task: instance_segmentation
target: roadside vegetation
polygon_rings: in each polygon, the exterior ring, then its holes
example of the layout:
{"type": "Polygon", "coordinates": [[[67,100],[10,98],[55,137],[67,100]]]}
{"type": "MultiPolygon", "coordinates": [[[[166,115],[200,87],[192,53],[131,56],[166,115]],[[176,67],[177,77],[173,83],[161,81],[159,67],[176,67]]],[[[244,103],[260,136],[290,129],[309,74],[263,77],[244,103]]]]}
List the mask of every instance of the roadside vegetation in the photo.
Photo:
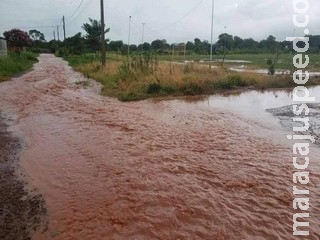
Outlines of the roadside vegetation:
{"type": "MultiPolygon", "coordinates": [[[[66,56],[65,58],[74,69],[82,73],[89,78],[95,79],[103,85],[102,94],[106,96],[116,97],[122,101],[127,101],[138,100],[153,97],[210,94],[224,91],[254,89],[262,90],[266,89],[285,88],[291,88],[295,86],[291,75],[269,75],[250,73],[238,73],[217,67],[213,68],[209,70],[208,66],[197,63],[193,63],[181,64],[159,61],[157,55],[151,54],[138,54],[130,57],[129,62],[126,58],[118,59],[111,55],[107,63],[107,67],[102,68],[98,58],[91,54],[90,55],[74,56],[66,56]]],[[[309,81],[309,85],[316,85],[320,84],[320,78],[314,78],[309,81]]]]}
{"type": "Polygon", "coordinates": [[[36,53],[27,52],[23,51],[23,49],[32,45],[32,40],[28,33],[25,32],[18,29],[12,29],[12,30],[4,32],[4,35],[8,45],[10,52],[9,50],[8,56],[0,56],[0,82],[10,79],[13,76],[17,74],[22,73],[32,68],[33,64],[38,61],[37,57],[39,55],[36,53]]]}
{"type": "MultiPolygon", "coordinates": [[[[44,35],[39,31],[34,29],[26,33],[16,29],[3,33],[10,47],[18,50],[18,55],[10,54],[8,58],[0,61],[0,79],[6,79],[13,74],[29,69],[36,60],[34,55],[20,52],[22,48],[26,47],[34,53],[54,53],[68,61],[74,69],[81,72],[86,76],[98,81],[104,86],[101,94],[114,97],[124,101],[143,99],[158,96],[168,96],[210,94],[220,91],[251,89],[286,88],[294,87],[292,76],[283,74],[287,70],[291,72],[295,70],[292,62],[294,54],[292,42],[284,41],[277,41],[275,37],[271,35],[264,40],[256,41],[250,38],[245,39],[225,33],[218,36],[218,40],[213,46],[214,54],[213,58],[214,64],[213,69],[209,69],[208,64],[210,49],[210,45],[208,41],[196,38],[192,41],[170,44],[164,39],[157,39],[151,42],[137,45],[133,44],[129,46],[122,41],[106,40],[108,61],[106,67],[101,67],[99,50],[101,45],[101,24],[98,20],[90,19],[88,23],[83,24],[82,28],[86,34],[78,33],[62,41],[51,40],[47,42],[44,35]],[[234,68],[249,69],[261,69],[268,70],[269,74],[250,73],[230,71],[234,68]],[[19,41],[9,35],[15,36],[18,31],[20,36],[19,41]],[[274,74],[280,70],[284,71],[282,75],[274,74]]],[[[320,36],[310,36],[310,48],[307,54],[310,58],[309,71],[318,71],[320,67],[320,36]]],[[[310,86],[320,84],[319,78],[315,77],[309,81],[310,86]]],[[[298,41],[298,45],[304,44],[298,41]]],[[[111,30],[107,29],[106,34],[111,30]]]]}
{"type": "Polygon", "coordinates": [[[20,54],[16,53],[11,53],[6,57],[0,57],[0,82],[3,81],[10,79],[14,75],[22,73],[32,68],[33,64],[37,62],[37,54],[28,52],[25,52],[20,54]]]}

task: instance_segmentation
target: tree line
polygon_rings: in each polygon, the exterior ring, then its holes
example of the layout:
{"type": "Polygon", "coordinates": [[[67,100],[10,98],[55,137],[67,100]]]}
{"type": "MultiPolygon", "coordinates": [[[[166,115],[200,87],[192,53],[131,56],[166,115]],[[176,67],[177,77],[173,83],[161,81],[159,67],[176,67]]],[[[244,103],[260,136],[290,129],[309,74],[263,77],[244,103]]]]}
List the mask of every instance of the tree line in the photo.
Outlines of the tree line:
{"type": "MultiPolygon", "coordinates": [[[[63,41],[52,40],[47,42],[44,35],[40,31],[33,29],[27,33],[17,29],[13,29],[4,33],[4,36],[8,43],[9,47],[14,48],[18,48],[29,47],[32,51],[39,52],[55,52],[59,51],[62,55],[69,54],[80,54],[92,52],[97,52],[100,50],[101,36],[101,22],[90,18],[88,23],[83,24],[82,28],[86,34],[80,32],[71,37],[67,38],[63,41]]],[[[293,51],[292,42],[284,41],[277,41],[275,37],[271,35],[266,39],[259,41],[249,38],[245,39],[225,33],[218,36],[218,40],[213,46],[213,50],[215,54],[252,53],[287,53],[293,51]]],[[[211,44],[206,40],[195,39],[184,43],[169,44],[166,39],[156,39],[150,43],[146,42],[138,45],[132,43],[129,47],[131,52],[152,51],[162,54],[168,54],[174,51],[179,54],[192,53],[205,55],[210,53],[211,44]]],[[[117,52],[120,54],[127,54],[128,48],[127,44],[120,40],[117,41],[106,39],[107,51],[117,52]]],[[[309,53],[320,53],[320,35],[315,36],[309,35],[310,41],[309,53]]],[[[111,31],[108,28],[106,32],[111,31]]],[[[299,45],[304,44],[301,42],[299,45]]]]}

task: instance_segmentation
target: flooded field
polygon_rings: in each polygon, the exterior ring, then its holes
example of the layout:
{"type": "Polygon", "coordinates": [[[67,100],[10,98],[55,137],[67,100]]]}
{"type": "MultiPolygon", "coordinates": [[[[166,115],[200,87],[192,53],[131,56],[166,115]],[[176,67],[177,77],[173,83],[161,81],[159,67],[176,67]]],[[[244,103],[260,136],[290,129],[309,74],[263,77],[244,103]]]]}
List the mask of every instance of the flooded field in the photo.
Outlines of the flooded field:
{"type": "MultiPolygon", "coordinates": [[[[264,239],[294,239],[292,235],[293,199],[292,184],[292,143],[286,139],[288,132],[266,109],[277,108],[292,104],[290,92],[249,92],[234,96],[219,96],[195,98],[183,98],[165,101],[153,100],[130,103],[121,103],[117,100],[103,97],[98,94],[100,86],[76,73],[62,60],[49,55],[41,55],[40,61],[32,72],[0,85],[0,109],[13,123],[9,129],[26,142],[21,157],[21,164],[31,184],[41,192],[47,205],[49,223],[47,232],[36,232],[32,239],[70,240],[75,239],[264,239]],[[82,87],[84,81],[89,81],[89,87],[82,87]]],[[[310,239],[320,239],[319,217],[320,209],[319,147],[313,145],[310,161],[311,182],[308,186],[310,191],[310,239]]],[[[312,91],[319,96],[320,87],[312,91]]]]}

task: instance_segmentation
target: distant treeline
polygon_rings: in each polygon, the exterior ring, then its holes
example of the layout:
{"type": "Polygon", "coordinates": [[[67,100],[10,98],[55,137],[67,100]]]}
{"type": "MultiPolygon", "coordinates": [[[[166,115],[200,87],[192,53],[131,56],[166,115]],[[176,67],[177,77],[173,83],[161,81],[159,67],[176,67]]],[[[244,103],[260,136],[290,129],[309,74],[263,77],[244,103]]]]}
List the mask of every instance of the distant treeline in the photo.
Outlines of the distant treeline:
{"type": "MultiPolygon", "coordinates": [[[[90,19],[88,23],[83,24],[82,28],[87,34],[78,33],[73,36],[61,41],[52,40],[48,42],[45,39],[43,34],[37,30],[30,30],[29,32],[30,40],[32,40],[32,50],[36,52],[41,52],[46,51],[55,52],[59,51],[61,55],[72,54],[79,54],[91,52],[98,52],[100,48],[101,25],[98,20],[90,19]]],[[[257,41],[251,38],[243,39],[240,37],[224,33],[219,36],[218,40],[213,46],[213,52],[216,54],[221,54],[226,53],[230,54],[235,53],[287,53],[293,51],[293,47],[292,42],[284,41],[276,41],[275,37],[271,35],[266,40],[257,41]]],[[[159,54],[170,54],[174,51],[175,54],[209,54],[211,46],[209,42],[205,40],[203,41],[196,37],[193,41],[189,41],[185,43],[180,43],[170,44],[164,39],[159,39],[155,40],[150,43],[146,42],[142,44],[136,45],[134,44],[130,45],[130,52],[147,51],[157,52],[159,54]]],[[[107,51],[117,52],[123,54],[127,54],[128,48],[127,44],[120,40],[119,41],[107,40],[107,51]]],[[[309,42],[310,44],[309,53],[320,53],[320,35],[315,36],[309,35],[309,42]]],[[[13,36],[16,31],[21,32],[21,41],[9,41],[9,45],[18,46],[26,46],[30,46],[29,41],[26,41],[24,35],[27,34],[19,30],[15,29],[8,32],[13,36]]],[[[298,42],[299,47],[304,47],[304,42],[298,42]]],[[[8,37],[10,34],[6,37],[7,41],[14,38],[8,37]]],[[[110,29],[106,29],[106,33],[110,31],[110,29]]]]}
{"type": "MultiPolygon", "coordinates": [[[[257,41],[251,38],[245,39],[227,34],[221,34],[218,41],[213,46],[213,52],[216,54],[223,54],[224,52],[229,54],[244,53],[288,53],[293,51],[292,42],[284,41],[276,41],[275,37],[270,35],[266,40],[257,41]]],[[[185,43],[170,44],[164,39],[160,40],[160,39],[155,40],[150,43],[146,42],[140,45],[130,44],[130,52],[147,51],[154,51],[160,54],[171,54],[174,48],[175,54],[184,54],[185,49],[187,54],[210,54],[210,44],[207,40],[201,41],[198,37],[192,41],[185,43]]],[[[99,42],[88,38],[79,33],[61,42],[57,41],[43,42],[36,44],[35,48],[49,49],[53,52],[58,50],[73,54],[79,54],[99,51],[100,46],[99,42]]],[[[120,54],[127,54],[128,48],[127,44],[120,40],[116,41],[111,41],[107,40],[107,51],[117,52],[120,54]]],[[[309,53],[320,53],[320,35],[315,36],[307,36],[310,38],[309,42],[310,44],[309,53]]],[[[303,47],[303,43],[298,42],[299,47],[303,47]]]]}

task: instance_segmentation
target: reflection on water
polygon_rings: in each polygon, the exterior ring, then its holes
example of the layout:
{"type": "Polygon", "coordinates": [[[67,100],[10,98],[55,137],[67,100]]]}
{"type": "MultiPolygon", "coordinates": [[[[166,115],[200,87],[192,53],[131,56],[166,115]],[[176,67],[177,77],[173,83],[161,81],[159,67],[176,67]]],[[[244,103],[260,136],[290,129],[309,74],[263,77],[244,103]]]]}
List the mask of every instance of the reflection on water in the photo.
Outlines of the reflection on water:
{"type": "MultiPolygon", "coordinates": [[[[49,217],[48,231],[34,235],[34,240],[49,239],[59,240],[84,239],[287,239],[294,239],[292,235],[292,147],[277,140],[283,135],[278,135],[276,125],[265,125],[265,109],[290,104],[290,94],[282,92],[274,93],[247,92],[231,97],[215,96],[193,103],[180,100],[155,102],[151,100],[133,103],[121,103],[116,100],[99,96],[94,89],[94,82],[89,82],[92,87],[84,88],[74,83],[86,81],[81,75],[71,70],[64,61],[49,55],[41,55],[40,61],[32,72],[0,85],[0,108],[17,120],[13,130],[25,139],[27,146],[22,155],[22,165],[29,175],[33,185],[43,193],[48,207],[49,217]],[[273,140],[265,136],[268,132],[274,133],[273,140]]],[[[310,188],[313,202],[310,212],[315,216],[320,216],[319,163],[313,161],[310,167],[314,173],[310,188]]],[[[320,232],[317,217],[312,217],[310,221],[310,239],[320,239],[320,232]]],[[[319,152],[314,151],[310,158],[319,159],[319,152]]]]}
{"type": "MultiPolygon", "coordinates": [[[[231,95],[227,93],[220,95],[208,96],[200,98],[196,97],[181,98],[181,100],[189,103],[193,103],[199,106],[206,106],[225,110],[238,113],[251,119],[268,120],[272,121],[269,114],[266,110],[276,108],[278,108],[294,104],[293,99],[293,90],[277,90],[256,91],[236,92],[231,95]]],[[[315,97],[320,103],[320,86],[309,88],[310,96],[315,97]]]]}
{"type": "MultiPolygon", "coordinates": [[[[234,66],[229,68],[229,70],[237,72],[254,73],[261,74],[265,74],[265,75],[270,73],[268,69],[248,69],[247,66],[243,65],[239,66],[234,66]]],[[[284,75],[291,74],[291,71],[289,70],[276,70],[275,73],[277,75],[284,75]]],[[[309,76],[314,76],[312,77],[320,76],[320,72],[309,72],[309,76]]]]}

